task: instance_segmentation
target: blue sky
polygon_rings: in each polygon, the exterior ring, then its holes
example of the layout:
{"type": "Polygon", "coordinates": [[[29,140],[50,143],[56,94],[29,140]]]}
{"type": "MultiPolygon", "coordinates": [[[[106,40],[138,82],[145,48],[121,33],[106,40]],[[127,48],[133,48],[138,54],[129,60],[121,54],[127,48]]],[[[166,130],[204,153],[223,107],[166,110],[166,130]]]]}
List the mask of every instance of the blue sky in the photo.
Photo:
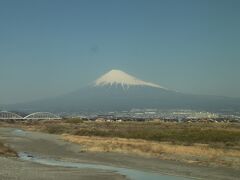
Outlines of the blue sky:
{"type": "Polygon", "coordinates": [[[240,0],[201,0],[197,1],[191,0],[40,0],[0,0],[0,104],[20,102],[49,97],[70,92],[85,86],[102,74],[112,69],[120,69],[138,77],[178,91],[196,94],[209,94],[236,97],[240,97],[240,34],[240,0]]]}

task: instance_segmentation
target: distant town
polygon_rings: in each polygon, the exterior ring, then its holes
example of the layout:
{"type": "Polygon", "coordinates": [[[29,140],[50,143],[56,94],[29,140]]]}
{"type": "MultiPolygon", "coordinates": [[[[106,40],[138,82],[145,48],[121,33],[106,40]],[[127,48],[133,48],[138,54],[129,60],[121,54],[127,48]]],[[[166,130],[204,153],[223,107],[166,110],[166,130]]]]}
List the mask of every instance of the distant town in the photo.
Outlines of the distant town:
{"type": "Polygon", "coordinates": [[[228,110],[225,110],[221,112],[215,112],[199,111],[187,109],[174,109],[170,110],[154,109],[133,109],[129,111],[115,111],[111,112],[85,113],[87,112],[79,113],[64,113],[64,112],[57,114],[60,116],[64,118],[79,118],[84,120],[103,121],[127,121],[131,120],[138,121],[160,121],[187,122],[207,121],[212,122],[240,122],[240,112],[232,112],[228,110]]]}
{"type": "Polygon", "coordinates": [[[33,113],[0,111],[0,120],[48,120],[75,119],[79,119],[87,121],[119,121],[117,122],[126,121],[142,121],[177,122],[240,122],[240,112],[233,112],[228,110],[224,110],[221,112],[213,112],[201,111],[186,109],[170,109],[165,110],[161,109],[132,109],[128,111],[97,112],[74,112],[76,113],[62,112],[51,113],[49,112],[35,112],[33,113]]]}

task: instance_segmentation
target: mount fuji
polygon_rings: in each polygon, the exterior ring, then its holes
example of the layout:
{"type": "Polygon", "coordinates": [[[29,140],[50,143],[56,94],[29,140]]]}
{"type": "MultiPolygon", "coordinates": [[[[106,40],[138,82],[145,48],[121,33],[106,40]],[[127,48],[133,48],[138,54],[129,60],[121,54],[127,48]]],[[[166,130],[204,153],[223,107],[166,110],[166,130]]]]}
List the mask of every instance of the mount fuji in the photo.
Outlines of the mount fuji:
{"type": "Polygon", "coordinates": [[[90,112],[109,111],[116,111],[129,110],[133,108],[162,108],[166,109],[179,108],[185,108],[214,111],[224,109],[239,109],[240,105],[240,99],[224,97],[203,95],[196,95],[181,93],[151,82],[144,81],[126,73],[120,70],[111,70],[87,86],[74,92],[53,98],[40,100],[27,103],[21,103],[9,106],[9,109],[19,110],[42,111],[67,112],[79,112],[86,111],[90,112]]]}

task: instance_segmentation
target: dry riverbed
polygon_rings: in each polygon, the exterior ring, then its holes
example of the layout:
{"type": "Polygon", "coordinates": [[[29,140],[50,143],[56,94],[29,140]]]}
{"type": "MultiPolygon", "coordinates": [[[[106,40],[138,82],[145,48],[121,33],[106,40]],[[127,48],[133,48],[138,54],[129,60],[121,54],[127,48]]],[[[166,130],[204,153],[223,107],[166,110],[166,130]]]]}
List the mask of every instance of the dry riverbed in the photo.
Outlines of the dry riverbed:
{"type": "MultiPolygon", "coordinates": [[[[239,126],[223,124],[217,125],[208,125],[208,127],[201,126],[202,129],[218,138],[217,133],[221,132],[220,137],[226,138],[224,143],[214,143],[212,136],[209,144],[199,143],[188,143],[189,138],[182,143],[142,139],[138,137],[145,137],[138,132],[145,133],[150,137],[156,137],[153,135],[162,135],[168,138],[176,138],[167,132],[169,130],[174,134],[187,130],[194,135],[193,129],[196,129],[196,125],[191,125],[190,129],[186,124],[180,125],[171,124],[133,123],[112,124],[104,123],[73,123],[54,121],[46,122],[41,122],[5,124],[5,123],[0,124],[4,128],[0,128],[0,142],[3,142],[5,148],[11,149],[17,152],[25,152],[30,153],[30,161],[24,161],[20,158],[10,158],[0,157],[0,179],[13,179],[20,176],[20,179],[57,179],[61,180],[78,178],[85,179],[129,179],[130,176],[150,180],[151,174],[150,172],[164,175],[168,175],[162,179],[207,179],[232,180],[239,179],[240,176],[239,126]],[[67,167],[52,166],[59,162],[59,160],[66,162],[67,167]],[[129,137],[137,135],[136,138],[113,137],[121,135],[123,131],[129,137]],[[150,175],[144,174],[140,176],[142,172],[148,172],[150,175]],[[216,128],[213,132],[209,131],[210,128],[216,128]],[[164,134],[159,134],[160,127],[164,134]],[[45,164],[38,163],[35,161],[45,162],[45,164]],[[155,127],[152,132],[148,131],[155,127]],[[80,167],[82,168],[73,168],[73,166],[80,167]],[[18,129],[24,129],[27,131],[22,131],[18,129]],[[234,138],[233,142],[228,140],[234,138]],[[83,136],[81,133],[88,134],[83,136]],[[94,133],[99,136],[93,136],[94,133]],[[15,167],[21,167],[21,170],[15,167]],[[9,170],[14,168],[14,171],[9,170]],[[50,161],[52,159],[54,163],[50,161]]],[[[195,134],[196,138],[202,141],[208,140],[209,134],[205,137],[199,139],[199,134],[195,134]]]]}
{"type": "Polygon", "coordinates": [[[138,155],[144,157],[151,157],[165,160],[169,160],[212,167],[226,167],[240,170],[240,124],[222,123],[197,123],[193,124],[185,123],[170,123],[148,122],[124,122],[120,123],[112,122],[83,122],[79,120],[69,119],[71,120],[57,121],[44,121],[20,123],[14,124],[25,129],[33,131],[38,131],[62,135],[63,139],[67,141],[80,144],[82,147],[81,151],[86,152],[111,152],[128,154],[133,155],[138,155]]]}

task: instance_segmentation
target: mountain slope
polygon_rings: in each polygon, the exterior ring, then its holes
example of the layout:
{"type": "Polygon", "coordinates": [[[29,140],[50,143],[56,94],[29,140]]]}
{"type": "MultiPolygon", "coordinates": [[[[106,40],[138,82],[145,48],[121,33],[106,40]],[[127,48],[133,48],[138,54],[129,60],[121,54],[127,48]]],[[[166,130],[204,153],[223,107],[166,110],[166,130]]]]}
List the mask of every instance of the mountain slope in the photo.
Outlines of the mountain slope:
{"type": "Polygon", "coordinates": [[[181,93],[163,88],[162,86],[149,82],[144,81],[134,77],[120,70],[112,70],[99,78],[91,85],[69,94],[49,99],[13,105],[12,104],[11,109],[18,110],[43,111],[79,112],[82,111],[111,111],[128,110],[134,108],[186,108],[208,110],[218,110],[226,108],[231,109],[239,109],[240,105],[240,100],[238,99],[214,96],[194,95],[181,93]]]}

